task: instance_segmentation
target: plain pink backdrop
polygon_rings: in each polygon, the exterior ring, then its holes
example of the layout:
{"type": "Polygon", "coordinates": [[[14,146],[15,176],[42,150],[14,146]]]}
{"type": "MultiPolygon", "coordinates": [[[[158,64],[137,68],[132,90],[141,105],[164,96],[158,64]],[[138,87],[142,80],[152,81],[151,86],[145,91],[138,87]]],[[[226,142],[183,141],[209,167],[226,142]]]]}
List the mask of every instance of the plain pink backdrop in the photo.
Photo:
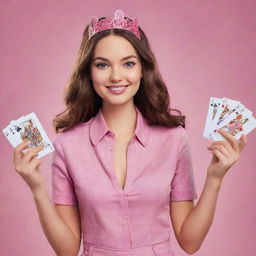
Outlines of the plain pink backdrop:
{"type": "MultiPolygon", "coordinates": [[[[36,113],[50,139],[54,137],[55,133],[51,123],[55,115],[64,109],[63,98],[64,88],[70,76],[82,37],[83,30],[94,14],[98,17],[113,15],[114,10],[121,9],[130,17],[138,17],[139,24],[147,35],[158,62],[160,70],[170,92],[171,106],[180,110],[186,115],[186,127],[189,135],[195,173],[197,191],[200,197],[204,185],[207,168],[211,160],[211,154],[206,147],[211,143],[202,136],[210,97],[225,97],[240,101],[253,112],[256,108],[256,33],[256,2],[252,0],[215,0],[135,1],[101,1],[97,0],[81,1],[72,1],[0,0],[1,22],[0,38],[1,74],[0,105],[1,113],[0,126],[2,130],[10,121],[32,112],[36,113]]],[[[256,137],[256,129],[247,136],[248,142],[239,160],[229,171],[225,177],[220,191],[214,220],[209,232],[196,256],[232,256],[255,255],[255,247],[256,228],[255,223],[256,209],[255,205],[256,185],[255,151],[256,137]]],[[[0,214],[0,254],[6,256],[35,256],[55,255],[42,230],[30,190],[27,185],[15,171],[12,165],[13,148],[1,133],[0,140],[1,159],[0,188],[1,209],[0,214]]],[[[51,192],[51,153],[43,158],[42,169],[47,185],[47,191],[51,192]]],[[[177,256],[187,255],[180,248],[173,234],[172,238],[177,256]]]]}

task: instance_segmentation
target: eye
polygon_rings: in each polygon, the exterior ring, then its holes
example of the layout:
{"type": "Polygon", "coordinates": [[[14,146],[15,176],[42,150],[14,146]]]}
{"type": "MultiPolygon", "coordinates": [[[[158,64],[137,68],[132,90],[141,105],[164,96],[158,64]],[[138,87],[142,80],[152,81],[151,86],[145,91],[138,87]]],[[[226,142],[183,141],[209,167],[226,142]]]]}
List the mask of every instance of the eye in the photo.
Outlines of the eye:
{"type": "Polygon", "coordinates": [[[105,65],[105,63],[99,63],[94,66],[99,67],[103,67],[100,65],[105,65]]]}
{"type": "Polygon", "coordinates": [[[132,61],[124,63],[126,64],[131,63],[133,65],[128,65],[128,67],[133,67],[136,63],[132,61]]]}
{"type": "MultiPolygon", "coordinates": [[[[136,63],[132,61],[128,62],[126,62],[125,65],[128,64],[130,64],[126,66],[130,67],[134,67],[132,66],[136,65],[136,63]]],[[[106,64],[104,63],[99,63],[95,65],[96,67],[100,68],[104,68],[106,64]]]]}

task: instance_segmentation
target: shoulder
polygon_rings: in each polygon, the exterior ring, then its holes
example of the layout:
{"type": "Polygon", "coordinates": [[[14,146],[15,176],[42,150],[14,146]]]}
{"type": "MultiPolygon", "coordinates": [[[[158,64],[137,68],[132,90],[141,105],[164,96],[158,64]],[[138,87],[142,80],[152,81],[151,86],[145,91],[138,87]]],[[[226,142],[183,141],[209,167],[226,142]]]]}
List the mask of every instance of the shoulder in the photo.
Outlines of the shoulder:
{"type": "Polygon", "coordinates": [[[159,134],[159,136],[166,138],[164,139],[170,138],[174,139],[179,140],[185,136],[187,135],[187,133],[184,127],[180,126],[170,127],[162,126],[158,126],[160,127],[156,127],[154,130],[155,133],[159,134]]]}
{"type": "Polygon", "coordinates": [[[176,126],[178,127],[174,127],[170,129],[170,135],[174,141],[175,141],[178,147],[180,148],[181,145],[188,140],[188,134],[186,129],[182,126],[176,126]]]}
{"type": "Polygon", "coordinates": [[[80,138],[85,138],[86,136],[89,132],[89,125],[92,119],[88,120],[90,121],[84,122],[76,126],[69,130],[55,134],[55,137],[53,138],[53,142],[52,142],[54,146],[64,146],[70,143],[74,144],[75,143],[80,142],[78,141],[82,139],[80,138]]]}
{"type": "Polygon", "coordinates": [[[174,135],[176,139],[180,145],[187,142],[189,140],[188,135],[187,129],[186,129],[182,126],[178,126],[174,128],[173,128],[171,132],[173,137],[174,135]]]}
{"type": "Polygon", "coordinates": [[[151,126],[149,134],[150,140],[149,138],[150,144],[158,146],[162,149],[163,147],[168,150],[173,150],[174,148],[178,148],[186,133],[186,129],[181,126],[170,127],[162,126],[151,126]]]}

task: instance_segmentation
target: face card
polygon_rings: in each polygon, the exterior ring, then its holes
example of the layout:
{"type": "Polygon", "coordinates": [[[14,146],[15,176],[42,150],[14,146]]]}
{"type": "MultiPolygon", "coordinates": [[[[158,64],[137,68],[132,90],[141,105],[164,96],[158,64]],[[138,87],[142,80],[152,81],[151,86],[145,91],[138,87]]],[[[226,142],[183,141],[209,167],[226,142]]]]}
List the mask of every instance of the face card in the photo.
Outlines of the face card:
{"type": "MultiPolygon", "coordinates": [[[[247,135],[250,132],[255,128],[256,128],[256,119],[252,116],[252,112],[246,109],[240,113],[233,118],[233,119],[228,122],[223,123],[223,125],[221,128],[225,131],[226,131],[237,139],[239,140],[242,135],[243,134],[247,135]]],[[[225,140],[225,139],[219,132],[218,134],[218,130],[214,130],[212,134],[213,139],[218,141],[219,140],[225,140]]]]}
{"type": "Polygon", "coordinates": [[[38,153],[38,157],[41,157],[53,151],[54,150],[53,146],[45,132],[42,127],[38,119],[35,114],[36,113],[32,113],[28,115],[23,119],[20,120],[22,121],[14,123],[14,128],[16,132],[16,136],[20,136],[21,141],[19,142],[21,143],[23,139],[27,138],[30,142],[28,149],[25,151],[29,150],[29,148],[38,146],[42,146],[45,148],[38,153]]]}
{"type": "Polygon", "coordinates": [[[23,116],[17,120],[12,120],[8,126],[2,130],[2,131],[12,146],[14,147],[19,144],[19,137],[16,136],[16,133],[13,126],[17,121],[21,120],[26,117],[24,116],[23,116]]]}
{"type": "Polygon", "coordinates": [[[203,134],[204,137],[208,139],[212,139],[210,132],[212,129],[212,123],[215,117],[219,107],[222,101],[222,99],[218,98],[211,97],[210,100],[208,108],[208,111],[205,126],[203,134]]]}
{"type": "Polygon", "coordinates": [[[250,132],[255,128],[256,128],[255,123],[255,119],[252,115],[252,112],[244,106],[241,102],[233,100],[226,98],[221,98],[223,99],[211,97],[210,99],[206,121],[203,134],[203,137],[213,140],[222,140],[225,138],[217,132],[221,128],[226,129],[231,134],[237,138],[240,138],[243,133],[247,135],[250,132]]]}
{"type": "Polygon", "coordinates": [[[226,98],[223,98],[221,103],[219,106],[216,114],[213,121],[212,120],[212,125],[211,130],[209,130],[210,133],[219,126],[234,112],[243,107],[243,106],[240,102],[231,100],[226,98]]]}
{"type": "Polygon", "coordinates": [[[252,112],[244,107],[245,106],[241,105],[240,106],[236,111],[231,113],[224,121],[219,124],[221,125],[216,126],[214,130],[211,133],[212,139],[213,137],[213,133],[217,131],[217,130],[221,128],[225,125],[227,124],[237,116],[243,112],[245,112],[248,114],[246,115],[251,115],[252,117],[252,112]]]}
{"type": "Polygon", "coordinates": [[[45,147],[39,152],[37,157],[39,158],[53,151],[55,149],[54,148],[51,142],[45,132],[35,113],[34,112],[15,120],[11,121],[10,125],[8,125],[4,130],[3,128],[3,132],[13,147],[15,147],[21,143],[23,139],[28,139],[29,141],[28,147],[22,151],[25,153],[30,149],[37,146],[41,146],[45,147]]]}
{"type": "Polygon", "coordinates": [[[7,127],[2,130],[2,131],[7,139],[8,139],[9,143],[14,147],[15,143],[16,144],[13,138],[14,131],[13,130],[9,130],[8,126],[9,127],[8,125],[7,127]]]}

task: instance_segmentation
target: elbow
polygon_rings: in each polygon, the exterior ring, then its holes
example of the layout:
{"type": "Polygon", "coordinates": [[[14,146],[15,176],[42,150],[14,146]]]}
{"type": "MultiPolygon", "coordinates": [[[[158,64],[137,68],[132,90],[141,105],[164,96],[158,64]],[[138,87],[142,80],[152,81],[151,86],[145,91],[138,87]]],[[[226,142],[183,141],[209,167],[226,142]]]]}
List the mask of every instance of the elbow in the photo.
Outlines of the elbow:
{"type": "Polygon", "coordinates": [[[188,250],[184,252],[188,253],[186,254],[192,255],[198,251],[196,250],[190,250],[192,251],[188,250]]]}
{"type": "Polygon", "coordinates": [[[200,239],[200,240],[195,237],[195,236],[193,237],[183,236],[180,235],[178,241],[179,244],[182,250],[186,253],[190,255],[192,255],[197,252],[200,248],[202,244],[203,240],[200,239]]]}
{"type": "Polygon", "coordinates": [[[184,252],[190,255],[192,255],[197,252],[200,248],[201,244],[199,245],[200,244],[186,243],[182,243],[184,244],[180,244],[180,245],[184,252]]]}
{"type": "Polygon", "coordinates": [[[184,248],[183,246],[182,248],[187,254],[192,255],[197,252],[200,248],[188,247],[184,248]]]}
{"type": "Polygon", "coordinates": [[[75,253],[68,253],[56,254],[59,256],[77,256],[79,252],[75,253]]]}
{"type": "Polygon", "coordinates": [[[79,244],[75,246],[72,246],[72,248],[61,248],[61,251],[58,251],[58,252],[55,250],[56,255],[59,256],[78,256],[80,249],[80,241],[79,244]]]}
{"type": "Polygon", "coordinates": [[[200,248],[202,244],[202,241],[198,242],[200,241],[194,241],[196,240],[191,241],[190,239],[190,241],[186,240],[186,241],[183,240],[182,242],[181,240],[179,244],[180,246],[184,251],[186,253],[190,255],[192,255],[197,252],[200,248]]]}
{"type": "Polygon", "coordinates": [[[57,253],[56,252],[57,256],[77,256],[79,252],[79,250],[75,250],[77,251],[74,251],[70,252],[72,251],[68,252],[67,251],[65,252],[57,253]]]}

